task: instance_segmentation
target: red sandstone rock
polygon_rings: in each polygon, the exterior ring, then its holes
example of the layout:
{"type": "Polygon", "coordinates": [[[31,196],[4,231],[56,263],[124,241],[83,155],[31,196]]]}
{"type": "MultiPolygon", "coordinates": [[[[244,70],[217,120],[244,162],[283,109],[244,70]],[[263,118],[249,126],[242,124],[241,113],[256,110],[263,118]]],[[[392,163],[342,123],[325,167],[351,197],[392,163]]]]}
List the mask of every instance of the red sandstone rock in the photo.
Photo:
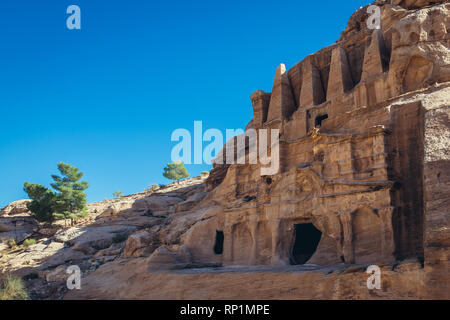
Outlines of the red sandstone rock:
{"type": "Polygon", "coordinates": [[[90,205],[98,219],[87,228],[91,233],[68,240],[75,248],[63,248],[57,241],[67,230],[50,239],[47,247],[40,243],[24,252],[0,261],[3,270],[30,271],[22,266],[28,262],[45,273],[48,267],[62,266],[72,256],[83,266],[85,274],[82,290],[68,293],[66,299],[114,299],[390,299],[449,299],[450,230],[449,226],[450,178],[450,4],[445,1],[407,0],[378,1],[374,3],[382,7],[382,26],[380,31],[366,29],[367,7],[356,11],[337,43],[305,58],[287,71],[282,64],[276,69],[272,94],[257,90],[251,96],[254,115],[246,129],[280,129],[280,170],[273,176],[260,176],[260,165],[215,165],[206,182],[193,179],[155,194],[141,194],[90,205]],[[99,230],[137,230],[128,239],[122,256],[122,246],[112,245],[108,248],[94,248],[103,237],[99,230]],[[380,265],[382,273],[382,290],[367,290],[365,267],[370,264],[380,265]],[[89,250],[77,251],[77,244],[89,243],[89,250]],[[225,268],[187,269],[197,266],[218,266],[225,268]],[[123,259],[148,255],[148,258],[123,259]]]}

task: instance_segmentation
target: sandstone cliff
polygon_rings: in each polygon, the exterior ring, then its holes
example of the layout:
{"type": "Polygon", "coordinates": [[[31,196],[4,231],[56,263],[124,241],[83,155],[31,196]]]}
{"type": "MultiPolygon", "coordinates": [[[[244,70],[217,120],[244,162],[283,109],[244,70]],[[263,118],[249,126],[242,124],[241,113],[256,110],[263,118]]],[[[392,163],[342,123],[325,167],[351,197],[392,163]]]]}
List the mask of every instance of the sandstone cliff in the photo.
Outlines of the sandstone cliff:
{"type": "Polygon", "coordinates": [[[337,42],[306,58],[288,70],[282,64],[276,69],[272,93],[257,91],[250,96],[254,115],[246,129],[277,129],[280,133],[280,168],[274,176],[260,176],[260,164],[216,165],[208,178],[202,177],[158,191],[133,195],[117,200],[91,204],[89,218],[71,229],[63,225],[41,226],[26,215],[22,201],[4,209],[0,218],[0,234],[15,235],[19,242],[31,236],[39,236],[38,243],[24,250],[0,247],[0,271],[15,273],[26,277],[35,298],[64,298],[218,299],[342,299],[399,298],[450,299],[449,281],[450,125],[450,4],[446,1],[405,0],[377,1],[382,10],[381,30],[367,28],[367,6],[355,12],[337,42]],[[65,293],[65,267],[78,264],[83,272],[82,289],[65,293]],[[374,263],[382,269],[382,290],[367,290],[365,269],[374,263]]]}

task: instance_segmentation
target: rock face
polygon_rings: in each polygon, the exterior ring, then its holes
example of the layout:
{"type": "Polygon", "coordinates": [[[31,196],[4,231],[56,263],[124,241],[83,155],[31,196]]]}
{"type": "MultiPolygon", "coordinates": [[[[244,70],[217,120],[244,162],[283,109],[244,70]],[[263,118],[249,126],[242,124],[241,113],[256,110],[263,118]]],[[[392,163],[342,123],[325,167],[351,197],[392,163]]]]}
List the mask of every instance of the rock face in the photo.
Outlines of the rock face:
{"type": "Polygon", "coordinates": [[[0,252],[8,247],[3,243],[5,243],[13,239],[15,243],[19,243],[32,235],[37,226],[36,221],[30,217],[27,207],[28,200],[19,200],[8,205],[0,211],[0,252]]]}
{"type": "MultiPolygon", "coordinates": [[[[449,283],[450,119],[450,5],[447,1],[401,0],[386,1],[378,0],[374,3],[382,8],[381,30],[367,29],[367,7],[361,8],[351,17],[347,27],[335,44],[307,57],[289,70],[282,64],[277,68],[271,94],[258,90],[251,95],[254,115],[246,129],[246,135],[253,129],[280,130],[280,167],[272,176],[261,176],[261,164],[216,164],[208,177],[195,178],[152,193],[143,193],[89,205],[90,217],[73,228],[33,226],[20,229],[47,237],[24,251],[6,253],[0,260],[0,271],[13,272],[28,277],[36,272],[38,278],[29,283],[37,298],[49,298],[49,283],[62,283],[64,267],[75,263],[83,270],[82,289],[66,293],[66,299],[321,299],[450,299],[449,283]],[[365,269],[372,264],[380,266],[382,274],[382,291],[367,290],[365,269]]],[[[11,206],[3,223],[0,219],[0,237],[18,226],[11,222],[22,209],[11,206]]]]}
{"type": "Polygon", "coordinates": [[[427,292],[422,290],[423,286],[424,271],[419,263],[410,262],[394,267],[390,265],[386,265],[381,268],[382,276],[381,290],[367,290],[366,284],[367,278],[366,268],[362,266],[348,268],[341,266],[335,268],[306,266],[266,267],[228,268],[214,269],[199,269],[146,272],[146,259],[136,259],[131,261],[123,262],[116,261],[103,265],[93,274],[86,279],[86,286],[79,290],[75,290],[66,295],[64,299],[127,299],[158,300],[162,299],[173,300],[206,300],[213,299],[236,300],[265,300],[332,299],[410,299],[427,298],[427,292]]]}
{"type": "Polygon", "coordinates": [[[112,200],[107,200],[88,205],[89,217],[76,222],[75,227],[63,221],[57,221],[51,224],[38,224],[30,215],[26,208],[26,201],[15,202],[3,209],[0,218],[0,241],[0,257],[0,275],[11,273],[24,278],[33,299],[60,299],[66,293],[67,267],[74,265],[80,266],[83,277],[86,277],[100,266],[115,261],[124,261],[147,256],[149,270],[168,270],[184,268],[191,262],[188,248],[179,244],[181,235],[198,220],[200,214],[195,211],[196,207],[206,194],[204,183],[206,176],[189,179],[178,184],[170,185],[163,189],[148,191],[112,200]],[[35,240],[36,244],[26,247],[21,244],[26,238],[35,240]],[[10,245],[11,238],[15,240],[14,246],[10,245]]]}
{"type": "Polygon", "coordinates": [[[0,216],[7,217],[28,213],[27,204],[31,201],[29,200],[20,200],[12,203],[7,206],[1,210],[0,211],[0,216]]]}
{"type": "Polygon", "coordinates": [[[191,256],[188,248],[185,246],[178,247],[176,251],[172,251],[165,247],[166,246],[162,246],[155,250],[148,260],[147,270],[151,272],[153,271],[162,270],[185,269],[191,262],[191,256]]]}
{"type": "MultiPolygon", "coordinates": [[[[354,14],[342,36],[335,44],[308,57],[287,71],[283,64],[276,69],[273,93],[258,91],[251,95],[254,117],[246,129],[278,129],[280,133],[280,170],[271,177],[260,176],[260,165],[216,165],[210,176],[211,193],[207,198],[214,199],[215,213],[192,227],[183,239],[191,251],[194,261],[219,261],[225,265],[282,265],[307,263],[327,266],[340,263],[363,264],[391,263],[410,258],[424,259],[429,275],[428,286],[438,280],[430,274],[436,273],[448,280],[448,243],[450,239],[448,216],[450,160],[449,156],[450,46],[450,4],[445,1],[376,1],[382,10],[381,30],[370,30],[366,28],[367,6],[354,14]],[[211,249],[219,247],[218,253],[211,249]]],[[[442,284],[440,292],[448,293],[442,284]]]]}
{"type": "Polygon", "coordinates": [[[157,240],[153,238],[155,238],[155,234],[148,231],[141,231],[143,232],[134,233],[127,239],[124,250],[124,256],[128,258],[135,258],[147,255],[151,253],[156,249],[154,243],[157,243],[157,240]]]}

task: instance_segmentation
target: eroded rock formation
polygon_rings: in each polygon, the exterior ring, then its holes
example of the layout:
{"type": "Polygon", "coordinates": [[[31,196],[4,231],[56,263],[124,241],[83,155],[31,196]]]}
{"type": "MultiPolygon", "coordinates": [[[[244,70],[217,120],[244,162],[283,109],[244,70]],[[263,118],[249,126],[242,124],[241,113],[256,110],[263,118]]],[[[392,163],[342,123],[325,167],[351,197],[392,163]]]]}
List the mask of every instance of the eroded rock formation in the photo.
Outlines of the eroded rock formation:
{"type": "MultiPolygon", "coordinates": [[[[211,176],[218,180],[214,170],[221,170],[222,183],[210,195],[220,208],[211,220],[195,226],[202,235],[205,228],[224,231],[224,253],[221,261],[225,264],[250,265],[292,263],[296,227],[305,223],[321,232],[321,239],[309,263],[328,265],[340,262],[353,263],[367,263],[388,262],[414,257],[423,258],[427,245],[423,240],[426,220],[435,213],[426,210],[428,199],[424,191],[429,187],[425,171],[431,163],[427,162],[430,153],[440,153],[434,161],[448,164],[448,131],[450,64],[449,36],[447,31],[450,26],[449,4],[432,4],[421,1],[396,1],[392,4],[378,1],[382,8],[382,30],[369,30],[365,27],[365,8],[360,9],[352,18],[342,36],[335,44],[308,57],[287,71],[283,64],[277,68],[272,94],[257,90],[251,97],[255,116],[247,129],[280,129],[280,169],[276,175],[269,177],[259,176],[259,165],[233,165],[225,169],[215,167],[211,176]],[[426,139],[439,139],[439,151],[430,149],[426,139]],[[434,120],[441,124],[439,137],[431,138],[438,132],[432,128],[434,120]],[[437,111],[441,119],[434,119],[437,111]]],[[[205,256],[204,249],[196,244],[197,235],[193,229],[186,240],[196,258],[197,251],[202,260],[205,256]]],[[[210,238],[210,247],[216,241],[210,238]]]]}
{"type": "Polygon", "coordinates": [[[428,261],[436,268],[448,269],[448,193],[450,88],[450,4],[425,1],[376,1],[382,8],[381,30],[368,30],[365,25],[367,6],[354,14],[342,36],[335,44],[308,57],[287,71],[284,65],[277,67],[272,94],[257,90],[251,97],[254,116],[247,129],[278,129],[280,133],[280,170],[275,176],[260,176],[260,165],[217,165],[210,175],[214,182],[210,196],[216,206],[209,219],[195,225],[185,237],[185,243],[190,249],[194,259],[219,261],[226,265],[281,265],[303,263],[331,265],[341,262],[363,264],[390,263],[410,258],[428,261]],[[216,231],[223,233],[223,254],[217,257],[210,249],[216,241],[213,236],[216,231]],[[316,242],[314,236],[306,237],[301,234],[320,234],[320,241],[316,242]]]}
{"type": "MultiPolygon", "coordinates": [[[[37,273],[36,297],[47,297],[42,280],[51,283],[65,280],[60,275],[69,264],[78,263],[83,269],[83,289],[66,294],[68,299],[87,298],[251,299],[298,298],[350,299],[381,298],[450,298],[449,289],[450,118],[450,4],[445,1],[404,0],[378,1],[374,3],[382,8],[381,30],[368,30],[367,25],[367,6],[354,13],[337,43],[305,58],[288,70],[282,64],[276,69],[272,93],[257,91],[250,96],[254,115],[246,129],[277,129],[280,133],[280,165],[277,174],[261,177],[261,164],[217,164],[206,181],[201,178],[149,194],[145,193],[90,205],[90,219],[70,229],[59,227],[27,226],[23,231],[36,230],[43,238],[24,252],[9,252],[0,258],[0,270],[27,276],[37,273]],[[368,274],[364,273],[368,264],[380,265],[383,275],[383,291],[369,291],[364,284],[368,274]],[[122,242],[114,240],[118,233],[127,240],[122,242]]],[[[3,214],[0,232],[11,232],[11,216],[3,214]]],[[[4,212],[24,213],[22,204],[6,208],[4,212]]]]}

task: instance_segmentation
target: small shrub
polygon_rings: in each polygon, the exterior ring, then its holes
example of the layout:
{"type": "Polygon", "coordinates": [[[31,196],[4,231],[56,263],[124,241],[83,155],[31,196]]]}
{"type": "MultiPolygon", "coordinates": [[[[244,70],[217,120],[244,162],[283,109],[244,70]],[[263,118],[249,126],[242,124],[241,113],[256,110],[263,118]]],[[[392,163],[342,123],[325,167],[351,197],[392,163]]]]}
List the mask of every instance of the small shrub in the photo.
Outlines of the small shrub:
{"type": "Polygon", "coordinates": [[[152,184],[151,186],[150,184],[148,190],[150,191],[154,191],[159,189],[159,186],[156,184],[152,184]]]}
{"type": "Polygon", "coordinates": [[[128,237],[124,234],[116,234],[112,239],[113,243],[121,243],[127,240],[128,237]]]}
{"type": "Polygon", "coordinates": [[[29,297],[24,284],[21,278],[16,277],[8,275],[0,280],[0,300],[28,300],[29,297]]]}
{"type": "Polygon", "coordinates": [[[116,198],[120,198],[124,197],[124,194],[120,191],[115,191],[113,194],[114,197],[116,198]]]}
{"type": "Polygon", "coordinates": [[[11,238],[7,240],[6,244],[12,249],[16,248],[17,246],[17,244],[14,238],[11,238]]]}
{"type": "Polygon", "coordinates": [[[164,170],[163,176],[168,179],[173,180],[178,183],[181,179],[184,179],[189,177],[189,175],[186,168],[185,167],[183,162],[179,160],[177,160],[171,163],[168,163],[164,170]]]}
{"type": "Polygon", "coordinates": [[[23,246],[27,248],[28,247],[32,245],[36,244],[36,240],[34,239],[27,239],[23,242],[23,246]]]}

